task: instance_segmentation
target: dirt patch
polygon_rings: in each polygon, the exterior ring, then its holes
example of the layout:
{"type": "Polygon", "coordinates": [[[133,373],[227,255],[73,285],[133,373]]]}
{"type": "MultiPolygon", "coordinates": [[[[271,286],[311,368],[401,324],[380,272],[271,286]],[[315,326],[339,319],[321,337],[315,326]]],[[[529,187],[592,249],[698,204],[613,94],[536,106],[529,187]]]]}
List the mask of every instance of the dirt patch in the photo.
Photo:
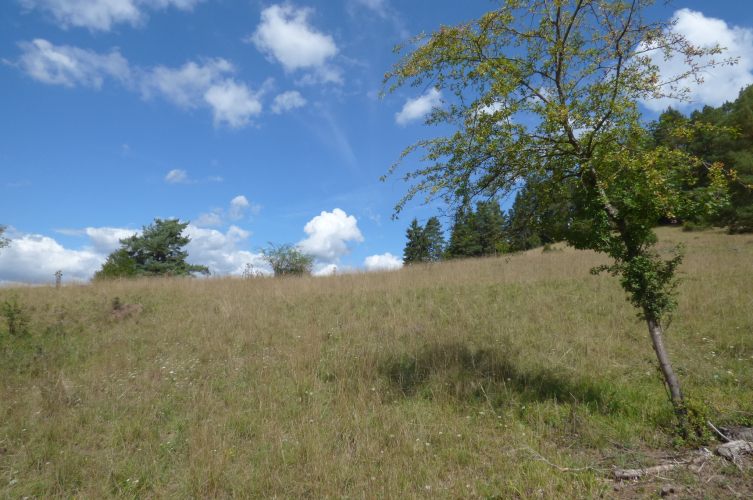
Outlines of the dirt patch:
{"type": "Polygon", "coordinates": [[[110,313],[110,317],[114,319],[121,319],[133,315],[137,315],[143,313],[143,306],[140,304],[125,304],[119,308],[114,310],[110,313]]]}

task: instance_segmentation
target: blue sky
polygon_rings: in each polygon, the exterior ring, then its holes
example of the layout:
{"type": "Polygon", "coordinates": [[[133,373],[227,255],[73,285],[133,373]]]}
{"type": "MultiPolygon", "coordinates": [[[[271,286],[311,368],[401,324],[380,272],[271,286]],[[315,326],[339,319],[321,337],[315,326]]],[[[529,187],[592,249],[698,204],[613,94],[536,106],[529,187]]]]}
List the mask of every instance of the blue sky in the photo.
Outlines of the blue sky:
{"type": "MultiPolygon", "coordinates": [[[[408,87],[379,100],[382,77],[396,60],[391,48],[414,34],[478,17],[496,5],[485,0],[349,0],[274,2],[211,0],[7,0],[0,4],[0,221],[10,227],[11,247],[0,252],[0,281],[50,281],[53,272],[62,268],[65,279],[87,280],[121,239],[157,217],[190,220],[190,259],[222,274],[240,274],[246,262],[262,267],[254,249],[268,241],[300,243],[318,258],[317,270],[398,267],[408,224],[414,216],[425,221],[436,209],[415,205],[391,222],[392,208],[407,188],[398,178],[378,181],[406,146],[437,131],[423,126],[421,118],[437,98],[408,87]]],[[[753,12],[747,0],[716,2],[691,0],[654,8],[649,15],[664,19],[678,16],[685,35],[700,45],[719,43],[742,57],[740,64],[709,75],[707,85],[694,90],[695,102],[683,109],[735,99],[741,85],[753,83],[753,12]]],[[[647,119],[655,116],[662,103],[645,109],[647,119]]]]}

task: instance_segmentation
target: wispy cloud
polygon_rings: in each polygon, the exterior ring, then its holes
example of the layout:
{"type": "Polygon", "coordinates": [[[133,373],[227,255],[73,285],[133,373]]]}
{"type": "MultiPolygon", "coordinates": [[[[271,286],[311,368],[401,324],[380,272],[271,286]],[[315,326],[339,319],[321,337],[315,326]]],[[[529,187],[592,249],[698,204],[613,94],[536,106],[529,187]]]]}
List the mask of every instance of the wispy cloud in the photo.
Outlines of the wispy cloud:
{"type": "MultiPolygon", "coordinates": [[[[244,218],[247,212],[256,215],[261,211],[262,206],[255,203],[250,203],[245,196],[239,195],[232,199],[227,210],[220,208],[213,208],[211,212],[201,213],[198,218],[194,222],[195,225],[201,227],[219,227],[224,225],[228,221],[238,221],[244,218]]],[[[249,217],[249,222],[253,221],[253,217],[249,217]]]]}
{"type": "Polygon", "coordinates": [[[255,91],[249,88],[247,84],[236,80],[232,75],[235,71],[233,64],[222,58],[202,58],[198,62],[190,61],[178,68],[171,68],[161,65],[148,69],[132,67],[116,48],[105,54],[100,54],[88,49],[69,46],[57,46],[44,39],[36,39],[31,42],[19,42],[19,46],[23,52],[17,62],[3,61],[18,68],[39,82],[70,87],[82,86],[100,89],[108,79],[119,83],[128,90],[140,93],[145,100],[158,96],[184,109],[209,108],[213,114],[215,128],[225,123],[231,128],[241,128],[251,123],[251,118],[263,112],[262,97],[273,85],[273,80],[268,79],[255,91]]]}
{"type": "Polygon", "coordinates": [[[9,188],[17,188],[26,186],[31,185],[31,182],[27,180],[23,180],[18,182],[12,183],[8,183],[6,186],[9,188]]]}
{"type": "Polygon", "coordinates": [[[70,236],[81,236],[86,235],[86,230],[84,229],[69,229],[63,228],[61,229],[54,229],[54,232],[70,236]]]}
{"type": "Polygon", "coordinates": [[[307,104],[307,100],[301,96],[301,94],[297,91],[289,91],[282,94],[277,95],[272,106],[272,113],[279,114],[292,109],[302,107],[307,104]]]}
{"type": "Polygon", "coordinates": [[[72,27],[83,27],[95,31],[111,31],[113,24],[128,23],[135,27],[143,26],[148,18],[146,10],[163,10],[171,6],[181,10],[188,11],[192,10],[194,6],[205,0],[19,0],[22,6],[28,10],[36,9],[48,12],[55,23],[65,29],[72,27]]]}
{"type": "Polygon", "coordinates": [[[166,175],[165,180],[166,182],[174,184],[179,183],[194,183],[197,181],[190,180],[188,179],[187,172],[184,170],[177,169],[173,169],[166,175]]]}

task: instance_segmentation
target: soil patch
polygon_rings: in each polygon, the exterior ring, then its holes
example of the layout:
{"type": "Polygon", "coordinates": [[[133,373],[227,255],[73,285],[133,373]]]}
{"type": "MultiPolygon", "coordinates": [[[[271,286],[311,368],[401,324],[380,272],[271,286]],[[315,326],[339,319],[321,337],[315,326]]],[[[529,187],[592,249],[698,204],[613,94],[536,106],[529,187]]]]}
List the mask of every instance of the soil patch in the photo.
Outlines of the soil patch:
{"type": "Polygon", "coordinates": [[[114,319],[120,319],[124,318],[128,316],[141,314],[143,311],[143,306],[140,304],[126,304],[121,307],[112,311],[109,316],[114,319]]]}

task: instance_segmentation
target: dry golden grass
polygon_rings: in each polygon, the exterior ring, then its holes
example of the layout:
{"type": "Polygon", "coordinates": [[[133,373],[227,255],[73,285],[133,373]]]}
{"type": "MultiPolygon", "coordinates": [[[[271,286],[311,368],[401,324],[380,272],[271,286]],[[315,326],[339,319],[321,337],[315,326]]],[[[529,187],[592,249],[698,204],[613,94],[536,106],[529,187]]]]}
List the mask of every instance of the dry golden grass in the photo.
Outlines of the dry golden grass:
{"type": "MultiPolygon", "coordinates": [[[[684,446],[675,432],[645,325],[639,322],[614,277],[588,275],[589,268],[607,261],[593,253],[565,250],[410,267],[396,272],[295,279],[153,280],[0,290],[0,302],[17,300],[31,317],[28,336],[10,337],[0,323],[0,498],[607,498],[615,494],[605,478],[611,466],[653,465],[651,455],[684,446]],[[112,316],[113,299],[143,305],[143,312],[120,318],[112,316]],[[562,467],[602,469],[564,473],[542,461],[535,453],[562,467]]],[[[749,423],[753,413],[753,236],[727,236],[720,232],[688,233],[663,228],[657,246],[662,251],[683,242],[688,250],[679,307],[666,339],[687,395],[708,407],[717,422],[749,423]]],[[[753,493],[751,475],[730,467],[719,473],[737,491],[753,493]]],[[[688,484],[686,494],[730,493],[718,479],[701,484],[677,477],[688,484]]],[[[631,491],[649,498],[655,491],[648,485],[631,491]]]]}

